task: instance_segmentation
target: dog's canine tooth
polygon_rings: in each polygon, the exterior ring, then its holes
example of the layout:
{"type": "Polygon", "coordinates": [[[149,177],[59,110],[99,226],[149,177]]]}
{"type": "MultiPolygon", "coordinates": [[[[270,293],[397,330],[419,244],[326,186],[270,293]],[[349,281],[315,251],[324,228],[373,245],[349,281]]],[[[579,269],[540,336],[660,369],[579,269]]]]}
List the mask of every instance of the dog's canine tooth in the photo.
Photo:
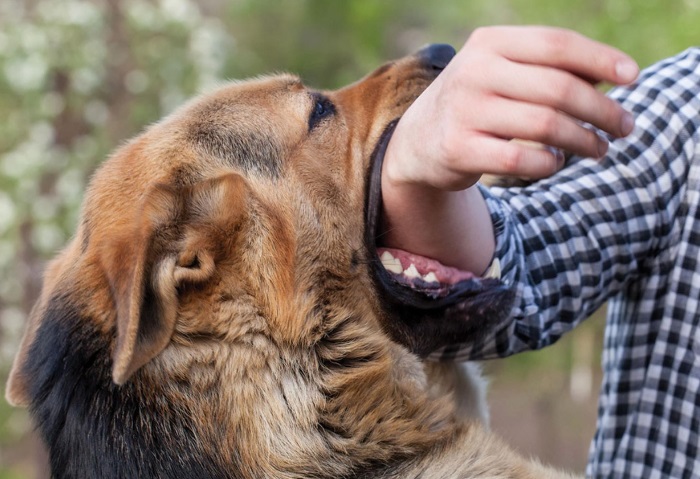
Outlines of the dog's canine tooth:
{"type": "Polygon", "coordinates": [[[397,274],[403,273],[403,268],[400,261],[398,259],[394,258],[392,254],[388,251],[384,251],[380,257],[382,264],[387,271],[397,274]]]}
{"type": "Polygon", "coordinates": [[[484,275],[484,279],[501,279],[501,271],[500,262],[498,258],[494,258],[494,259],[490,266],[484,275]]]}
{"type": "Polygon", "coordinates": [[[438,283],[439,281],[435,274],[436,273],[430,272],[429,273],[424,276],[423,275],[423,280],[430,283],[438,283]]]}
{"type": "Polygon", "coordinates": [[[421,277],[420,273],[419,273],[414,264],[410,264],[410,265],[403,273],[405,277],[412,279],[421,277]]]}

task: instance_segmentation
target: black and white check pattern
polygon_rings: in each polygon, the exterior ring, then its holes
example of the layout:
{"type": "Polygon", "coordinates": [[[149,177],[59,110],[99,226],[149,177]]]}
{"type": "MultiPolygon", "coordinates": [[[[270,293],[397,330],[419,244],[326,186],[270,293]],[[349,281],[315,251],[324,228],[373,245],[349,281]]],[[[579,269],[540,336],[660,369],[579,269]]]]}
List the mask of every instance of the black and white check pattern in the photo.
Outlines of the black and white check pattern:
{"type": "Polygon", "coordinates": [[[497,234],[497,252],[504,278],[516,287],[520,297],[508,327],[482,343],[444,350],[436,355],[442,358],[475,359],[508,355],[550,345],[609,299],[609,309],[603,358],[604,380],[600,397],[597,431],[591,445],[587,476],[608,478],[700,478],[700,196],[700,49],[692,49],[645,70],[633,86],[613,90],[610,94],[636,116],[636,130],[627,138],[612,141],[605,160],[578,159],[553,177],[523,189],[484,191],[497,234]]]}

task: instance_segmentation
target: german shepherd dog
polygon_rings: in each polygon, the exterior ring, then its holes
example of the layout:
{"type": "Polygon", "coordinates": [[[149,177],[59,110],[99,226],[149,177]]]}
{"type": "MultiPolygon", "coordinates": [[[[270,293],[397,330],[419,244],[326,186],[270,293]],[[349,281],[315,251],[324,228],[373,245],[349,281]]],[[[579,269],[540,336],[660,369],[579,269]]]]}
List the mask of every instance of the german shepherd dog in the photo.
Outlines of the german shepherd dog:
{"type": "Polygon", "coordinates": [[[478,339],[490,328],[502,325],[514,295],[499,281],[451,271],[425,258],[415,263],[419,276],[389,272],[378,259],[381,253],[403,262],[410,254],[376,248],[381,160],[394,123],[448,62],[455,51],[448,46],[433,46],[382,67],[354,85],[330,92],[308,89],[296,76],[280,75],[233,83],[193,100],[116,151],[95,174],[87,190],[77,233],[64,250],[48,265],[40,298],[33,309],[6,388],[9,402],[28,407],[49,454],[52,476],[57,479],[216,478],[539,478],[570,477],[513,454],[476,419],[462,417],[460,410],[479,410],[479,396],[456,397],[448,390],[458,383],[474,388],[474,376],[458,376],[453,365],[427,365],[420,358],[441,346],[478,339]]]}

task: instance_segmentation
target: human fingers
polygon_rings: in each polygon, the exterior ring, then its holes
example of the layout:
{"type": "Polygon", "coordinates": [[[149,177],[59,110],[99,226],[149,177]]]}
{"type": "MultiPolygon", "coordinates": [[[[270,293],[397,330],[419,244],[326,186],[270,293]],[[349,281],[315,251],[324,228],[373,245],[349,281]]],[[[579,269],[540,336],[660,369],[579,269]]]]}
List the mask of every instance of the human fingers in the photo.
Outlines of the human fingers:
{"type": "Polygon", "coordinates": [[[565,113],[575,119],[591,124],[616,137],[627,136],[634,128],[634,117],[616,102],[597,90],[589,83],[567,72],[548,67],[518,64],[504,59],[500,59],[487,67],[496,71],[488,75],[491,83],[490,88],[497,95],[511,99],[549,107],[565,113]]]}
{"type": "Polygon", "coordinates": [[[563,155],[555,150],[541,146],[536,146],[522,142],[509,141],[484,135],[466,136],[460,145],[454,146],[462,153],[441,164],[439,169],[424,172],[422,176],[427,184],[439,189],[450,190],[460,190],[471,186],[476,178],[483,174],[488,174],[536,179],[545,177],[554,173],[563,166],[564,160],[563,155]],[[474,172],[479,172],[475,177],[474,172]]]}
{"type": "Polygon", "coordinates": [[[486,132],[490,135],[506,139],[516,138],[538,142],[568,151],[578,155],[593,157],[602,157],[607,150],[607,142],[590,129],[584,127],[578,122],[567,115],[550,107],[507,99],[501,98],[492,98],[484,102],[485,107],[478,107],[482,112],[479,121],[479,128],[482,132],[486,132]]]}
{"type": "Polygon", "coordinates": [[[639,68],[632,58],[619,50],[569,30],[549,27],[533,27],[503,26],[481,28],[474,31],[466,43],[472,47],[489,49],[515,62],[540,65],[566,70],[578,76],[596,82],[605,81],[617,84],[625,84],[634,81],[639,72],[639,68]]]}

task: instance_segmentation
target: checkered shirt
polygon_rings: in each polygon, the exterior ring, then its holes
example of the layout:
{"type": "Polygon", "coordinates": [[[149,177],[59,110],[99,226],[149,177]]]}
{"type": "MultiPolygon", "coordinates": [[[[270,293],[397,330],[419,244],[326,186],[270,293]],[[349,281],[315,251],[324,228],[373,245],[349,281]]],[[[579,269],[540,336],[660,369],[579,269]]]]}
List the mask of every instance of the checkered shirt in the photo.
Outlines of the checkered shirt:
{"type": "Polygon", "coordinates": [[[492,216],[503,278],[517,289],[518,296],[511,323],[483,342],[446,349],[435,354],[441,358],[476,359],[505,356],[550,345],[609,300],[602,362],[604,371],[596,433],[591,444],[587,476],[604,478],[700,478],[700,198],[700,49],[691,49],[645,70],[633,86],[615,89],[609,94],[636,116],[636,128],[628,138],[613,140],[603,161],[575,158],[566,168],[550,178],[523,189],[482,189],[492,216]]]}

